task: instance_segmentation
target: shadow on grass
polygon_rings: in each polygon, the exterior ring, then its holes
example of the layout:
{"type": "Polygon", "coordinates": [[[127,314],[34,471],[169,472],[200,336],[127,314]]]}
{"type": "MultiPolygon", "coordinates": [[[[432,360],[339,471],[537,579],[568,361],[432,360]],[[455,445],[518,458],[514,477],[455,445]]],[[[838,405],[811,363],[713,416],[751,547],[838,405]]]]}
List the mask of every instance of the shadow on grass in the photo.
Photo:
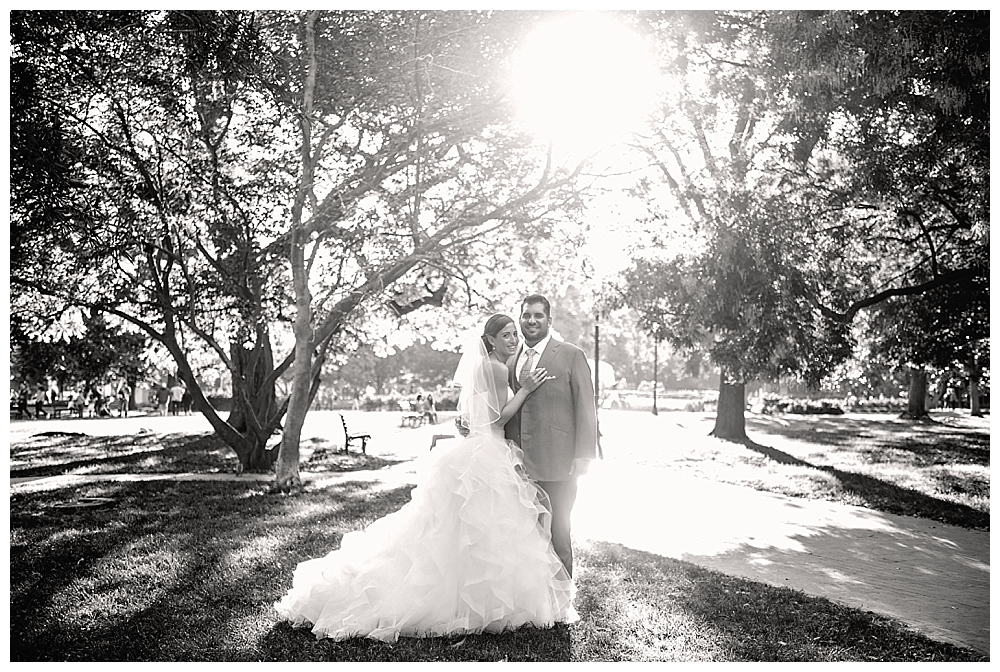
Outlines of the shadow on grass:
{"type": "Polygon", "coordinates": [[[963,427],[956,417],[918,422],[901,418],[885,419],[850,418],[815,416],[800,416],[785,414],[780,416],[755,416],[747,420],[747,426],[761,432],[778,435],[793,441],[831,447],[847,446],[865,455],[869,462],[882,462],[894,451],[904,451],[910,453],[912,461],[919,465],[953,463],[988,465],[990,461],[990,433],[963,427]]]}
{"type": "Polygon", "coordinates": [[[344,533],[367,525],[409,502],[410,486],[381,491],[367,483],[347,482],[290,497],[273,492],[268,484],[249,482],[110,482],[11,496],[10,578],[11,602],[10,658],[14,661],[443,661],[786,660],[969,660],[968,654],[903,631],[880,617],[843,608],[821,600],[718,574],[683,563],[605,543],[580,548],[577,604],[583,618],[579,623],[543,630],[529,627],[497,635],[399,640],[394,646],[366,639],[316,641],[311,633],[279,621],[271,605],[285,593],[297,563],[337,549],[344,533]],[[82,497],[111,497],[118,503],[112,508],[67,513],[56,505],[82,497]]]}
{"type": "MultiPolygon", "coordinates": [[[[722,574],[692,564],[606,542],[595,542],[580,550],[579,586],[582,597],[576,602],[581,615],[579,638],[606,660],[669,660],[693,662],[716,661],[898,661],[921,660],[985,660],[977,653],[931,640],[884,616],[838,605],[826,599],[722,574]]],[[[581,649],[574,654],[586,660],[591,652],[581,649]]]]}
{"type": "Polygon", "coordinates": [[[260,640],[260,648],[269,661],[302,660],[348,662],[473,662],[568,662],[573,660],[570,627],[561,623],[550,629],[540,629],[528,626],[507,633],[427,638],[400,638],[394,645],[363,638],[335,641],[327,639],[317,640],[308,630],[292,627],[286,623],[279,623],[260,640]],[[303,651],[308,652],[308,657],[303,657],[303,651]]]}
{"type": "Polygon", "coordinates": [[[234,661],[239,660],[350,661],[569,660],[569,635],[565,627],[545,631],[529,627],[497,635],[401,640],[393,646],[371,640],[317,641],[310,632],[279,621],[271,606],[289,586],[296,564],[336,549],[344,532],[363,527],[408,502],[411,486],[378,492],[367,483],[349,482],[289,498],[275,493],[260,483],[113,483],[12,497],[11,543],[11,661],[234,661]],[[112,509],[64,514],[57,504],[84,496],[112,497],[119,503],[112,509]]]}
{"type": "MultiPolygon", "coordinates": [[[[11,445],[11,477],[41,477],[72,473],[103,474],[128,473],[233,473],[239,463],[235,452],[213,433],[192,434],[188,433],[157,434],[144,432],[133,436],[91,436],[77,433],[43,432],[11,445]]],[[[380,469],[400,462],[374,456],[342,452],[331,442],[314,439],[309,442],[310,453],[300,464],[302,471],[335,472],[380,469]]]]}
{"type": "Polygon", "coordinates": [[[25,661],[84,660],[252,660],[270,657],[256,643],[277,619],[270,606],[289,584],[294,565],[307,558],[321,556],[338,545],[343,532],[365,525],[408,500],[409,488],[371,493],[368,484],[350,482],[291,498],[271,493],[267,483],[116,482],[11,497],[11,614],[11,659],[25,661]],[[83,496],[113,497],[119,504],[114,508],[66,514],[55,505],[83,496]]]}
{"type": "Polygon", "coordinates": [[[835,477],[845,491],[854,495],[867,507],[889,513],[927,518],[958,526],[985,529],[990,528],[990,514],[959,503],[942,500],[912,489],[902,487],[886,481],[863,474],[847,471],[826,465],[816,465],[774,448],[748,440],[740,443],[749,449],[759,453],[780,464],[809,468],[827,473],[835,477]]]}

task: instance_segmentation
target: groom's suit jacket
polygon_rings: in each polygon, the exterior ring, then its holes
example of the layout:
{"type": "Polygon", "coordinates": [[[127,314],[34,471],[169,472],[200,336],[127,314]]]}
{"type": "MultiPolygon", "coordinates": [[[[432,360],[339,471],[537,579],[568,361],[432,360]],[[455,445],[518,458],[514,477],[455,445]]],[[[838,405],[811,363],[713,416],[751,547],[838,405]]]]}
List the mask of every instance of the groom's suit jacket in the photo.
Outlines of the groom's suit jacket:
{"type": "MultiPolygon", "coordinates": [[[[570,479],[570,468],[574,458],[596,458],[597,418],[593,383],[590,369],[583,351],[577,346],[552,338],[535,366],[547,369],[547,374],[556,378],[547,380],[526,399],[519,411],[505,426],[505,437],[515,441],[523,451],[526,470],[530,477],[538,481],[556,481],[570,479]]],[[[509,384],[515,392],[520,388],[515,369],[517,360],[524,347],[524,343],[507,362],[509,384]]]]}

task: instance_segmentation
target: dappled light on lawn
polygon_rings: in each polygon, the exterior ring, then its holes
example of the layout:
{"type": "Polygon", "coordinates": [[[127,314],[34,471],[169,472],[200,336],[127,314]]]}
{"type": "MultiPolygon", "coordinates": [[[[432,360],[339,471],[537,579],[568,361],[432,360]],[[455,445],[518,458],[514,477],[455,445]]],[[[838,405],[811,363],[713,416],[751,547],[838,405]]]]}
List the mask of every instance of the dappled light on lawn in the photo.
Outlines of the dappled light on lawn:
{"type": "Polygon", "coordinates": [[[251,536],[224,555],[222,561],[224,565],[232,567],[237,570],[244,568],[256,561],[265,561],[276,556],[282,550],[283,541],[275,536],[251,536]]]}
{"type": "MultiPolygon", "coordinates": [[[[891,416],[748,416],[748,431],[758,443],[740,444],[712,438],[713,413],[600,411],[604,455],[580,481],[580,494],[574,514],[574,536],[581,560],[579,597],[611,631],[572,629],[572,645],[551,634],[530,634],[555,650],[510,659],[582,659],[650,659],[727,660],[780,655],[773,642],[748,653],[728,650],[731,632],[718,639],[717,624],[632,602],[651,590],[635,583],[633,568],[614,585],[591,581],[586,558],[593,548],[615,545],[647,563],[690,563],[766,583],[824,595],[862,609],[894,615],[924,632],[936,625],[943,609],[950,619],[979,619],[972,596],[989,592],[989,553],[977,546],[988,531],[947,528],[938,519],[976,529],[988,517],[989,420],[972,425],[896,423],[891,416]],[[933,615],[893,599],[928,579],[935,591],[933,615]],[[872,580],[872,567],[893,578],[900,592],[872,580]],[[905,474],[925,474],[907,486],[898,480],[905,474]],[[973,510],[983,483],[986,507],[973,510]]],[[[399,428],[398,414],[350,412],[349,423],[373,434],[375,455],[339,454],[337,413],[317,411],[304,441],[304,492],[292,498],[272,492],[269,474],[232,474],[231,457],[194,422],[163,423],[169,434],[136,436],[132,420],[118,422],[119,437],[36,435],[54,423],[18,423],[36,430],[11,442],[12,477],[27,480],[12,484],[11,569],[19,578],[11,600],[29,618],[16,647],[71,659],[82,636],[92,652],[113,646],[120,659],[135,659],[138,651],[172,650],[180,658],[195,647],[210,659],[237,659],[229,647],[263,646],[279,659],[377,655],[365,646],[312,649],[313,636],[271,627],[270,608],[298,562],[336,549],[344,532],[362,527],[406,503],[436,427],[399,428]],[[177,621],[190,634],[174,645],[153,636],[147,641],[116,638],[120,615],[138,627],[177,621]],[[254,625],[253,633],[217,635],[228,621],[254,625]],[[156,599],[118,604],[129,596],[115,587],[125,584],[156,599]],[[115,502],[111,508],[63,507],[102,496],[115,502]],[[186,587],[196,584],[212,595],[191,594],[186,587]],[[73,577],[58,585],[49,578],[73,577]],[[201,617],[207,599],[214,607],[201,617]]],[[[425,649],[444,659],[433,643],[417,642],[391,654],[401,660],[425,649]]],[[[519,633],[504,641],[511,652],[529,635],[519,633]]],[[[485,639],[475,655],[486,655],[492,640],[485,639]]],[[[469,641],[454,654],[468,656],[469,641]]],[[[675,587],[664,599],[681,599],[675,587]]],[[[601,568],[607,579],[615,564],[601,568]]]]}
{"type": "MultiPolygon", "coordinates": [[[[917,659],[911,631],[900,637],[901,628],[885,617],[863,610],[846,609],[828,600],[702,568],[697,565],[635,550],[618,544],[599,541],[579,543],[577,580],[580,591],[577,604],[582,617],[573,634],[581,644],[574,651],[586,661],[593,650],[599,660],[696,662],[719,661],[889,661],[917,659]],[[872,654],[872,645],[880,650],[872,654]]],[[[918,659],[935,660],[933,652],[918,659]]]]}
{"type": "MultiPolygon", "coordinates": [[[[568,628],[524,629],[502,635],[402,640],[393,647],[372,641],[317,642],[312,634],[276,622],[272,606],[286,588],[297,563],[339,548],[341,536],[403,506],[410,498],[409,486],[386,492],[380,483],[344,481],[308,488],[293,498],[243,478],[222,482],[113,482],[11,494],[11,660],[306,661],[446,661],[450,660],[597,661],[889,660],[970,659],[867,613],[703,569],[691,563],[577,534],[577,606],[584,619],[568,628]],[[116,499],[116,507],[69,514],[54,509],[59,503],[97,496],[116,499]]],[[[605,473],[611,466],[622,472],[624,447],[614,439],[626,425],[642,435],[641,450],[666,450],[654,440],[685,441],[644,413],[601,414],[608,460],[593,464],[593,472],[581,480],[582,515],[575,518],[575,527],[586,529],[588,521],[600,521],[614,531],[614,523],[633,517],[658,534],[677,534],[677,523],[700,515],[691,502],[700,498],[740,512],[741,505],[703,488],[681,488],[658,508],[630,508],[638,500],[610,491],[606,500],[599,489],[610,483],[623,490],[667,490],[671,482],[613,478],[605,473]],[[601,517],[585,512],[600,497],[601,517]]],[[[761,547],[735,559],[751,569],[816,558],[817,537],[797,539],[809,552],[761,547]]],[[[871,544],[869,537],[852,538],[825,530],[827,546],[858,554],[871,544]]],[[[944,549],[944,538],[895,539],[902,545],[962,555],[961,542],[944,549]]],[[[830,560],[816,573],[838,586],[860,579],[830,560]]],[[[928,563],[913,563],[914,571],[935,571],[928,563]]],[[[701,421],[690,413],[683,419],[696,429],[701,421]]],[[[708,565],[722,554],[697,560],[708,565]]],[[[652,538],[634,531],[635,539],[652,538]]]]}
{"type": "MultiPolygon", "coordinates": [[[[748,446],[720,441],[696,431],[667,430],[671,417],[634,414],[603,413],[601,417],[606,461],[596,462],[581,483],[573,520],[575,537],[582,540],[617,543],[625,547],[696,564],[779,586],[786,586],[892,616],[946,641],[955,641],[955,632],[939,630],[939,610],[948,609],[952,619],[978,620],[981,612],[967,603],[969,594],[989,593],[989,565],[979,561],[985,536],[979,531],[945,526],[935,521],[805,497],[794,498],[754,490],[752,481],[736,485],[695,475],[681,467],[688,454],[702,451],[702,460],[716,462],[756,453],[748,446]],[[918,605],[907,595],[910,585],[933,594],[918,605]],[[635,462],[634,454],[651,455],[647,462],[635,462]]],[[[778,464],[778,469],[812,469],[816,467],[778,464]]],[[[979,640],[958,641],[964,645],[981,645],[979,640]]],[[[834,470],[840,481],[850,475],[834,470]]]]}
{"type": "MultiPolygon", "coordinates": [[[[768,461],[740,444],[723,442],[705,434],[706,422],[696,414],[652,414],[604,411],[601,415],[602,442],[606,459],[593,462],[589,473],[582,479],[573,521],[575,533],[673,557],[720,555],[740,546],[804,553],[806,538],[816,535],[843,531],[902,534],[891,518],[871,510],[835,504],[826,505],[819,515],[809,499],[790,499],[768,493],[756,493],[752,490],[678,468],[699,458],[718,463],[730,458],[738,470],[741,460],[768,461]]],[[[834,475],[809,466],[792,465],[782,465],[776,475],[816,470],[822,478],[835,479],[834,475]]],[[[740,473],[750,473],[752,466],[748,464],[740,473]]]]}

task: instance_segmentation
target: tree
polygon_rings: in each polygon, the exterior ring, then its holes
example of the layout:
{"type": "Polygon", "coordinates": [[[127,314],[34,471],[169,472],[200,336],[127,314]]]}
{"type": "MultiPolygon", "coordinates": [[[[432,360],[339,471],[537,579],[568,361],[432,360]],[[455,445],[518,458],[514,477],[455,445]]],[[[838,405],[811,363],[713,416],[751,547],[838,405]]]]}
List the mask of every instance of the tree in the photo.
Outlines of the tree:
{"type": "MultiPolygon", "coordinates": [[[[502,65],[532,16],[468,12],[174,12],[18,14],[11,22],[18,68],[26,72],[20,111],[44,102],[62,147],[79,148],[69,171],[73,209],[45,258],[27,246],[11,284],[29,309],[35,296],[100,310],[136,325],[171,353],[180,376],[218,435],[237,451],[242,469],[268,470],[280,454],[265,447],[267,439],[285,418],[278,482],[286,490],[296,486],[298,433],[330,351],[346,351],[370,335],[363,322],[378,321],[394,284],[410,285],[431,274],[469,284],[465,273],[488,266],[529,227],[545,226],[547,213],[573,205],[572,172],[558,171],[514,128],[502,65]],[[225,420],[207,403],[189,357],[195,340],[216,355],[233,377],[234,412],[225,420]],[[287,371],[292,378],[290,398],[277,399],[274,382],[287,371]]],[[[47,220],[36,199],[18,198],[11,208],[18,221],[47,220]]],[[[462,301],[446,290],[442,303],[462,301]]],[[[14,135],[27,143],[30,132],[14,135]]],[[[29,157],[21,147],[12,156],[29,157]]]]}
{"type": "Polygon", "coordinates": [[[103,313],[93,312],[83,317],[80,331],[58,337],[50,333],[48,340],[31,339],[16,322],[12,325],[11,342],[12,377],[31,383],[54,379],[61,393],[70,384],[109,382],[125,380],[133,390],[137,381],[143,378],[148,368],[142,357],[147,345],[147,340],[142,334],[109,325],[103,313]]]}
{"type": "Polygon", "coordinates": [[[989,286],[985,269],[971,285],[947,285],[917,296],[895,297],[880,304],[872,313],[875,335],[871,356],[877,360],[910,369],[911,381],[906,416],[917,419],[928,416],[925,402],[928,386],[928,369],[947,370],[956,367],[968,367],[970,407],[974,415],[982,414],[978,406],[978,381],[984,355],[988,362],[989,343],[989,286]]]}
{"type": "Polygon", "coordinates": [[[870,308],[877,314],[874,323],[883,330],[875,345],[883,359],[907,364],[911,372],[908,416],[925,417],[926,367],[946,368],[958,361],[976,361],[972,353],[988,331],[988,199],[983,198],[989,173],[988,128],[988,78],[984,77],[989,53],[989,36],[979,12],[904,12],[865,14],[856,31],[868,45],[868,69],[880,75],[876,106],[869,99],[850,104],[861,140],[847,139],[842,152],[852,157],[859,188],[889,216],[864,218],[864,224],[882,231],[882,237],[906,243],[883,247],[887,252],[877,278],[894,279],[854,303],[851,309],[870,308]]]}
{"type": "MultiPolygon", "coordinates": [[[[794,374],[814,384],[851,353],[850,324],[858,312],[896,296],[914,295],[977,278],[988,220],[982,208],[987,160],[974,136],[986,134],[983,88],[971,75],[982,74],[989,46],[975,17],[949,13],[945,19],[949,40],[937,41],[932,15],[891,12],[696,12],[652,15],[648,24],[663,37],[665,69],[675,78],[677,99],[668,101],[655,136],[642,145],[668,194],[657,214],[665,222],[684,220],[695,243],[672,254],[650,253],[625,276],[624,298],[647,313],[647,322],[661,324],[669,340],[689,349],[706,347],[722,374],[715,436],[745,439],[743,385],[752,378],[794,374]],[[961,70],[956,47],[970,65],[961,70]]],[[[647,199],[659,194],[656,182],[641,183],[639,193],[647,199]]],[[[653,243],[673,243],[660,234],[653,243]]]]}
{"type": "Polygon", "coordinates": [[[288,412],[277,465],[277,485],[285,491],[299,487],[298,448],[300,431],[325,360],[330,338],[343,329],[346,318],[367,298],[425,265],[444,267],[449,250],[466,251],[483,234],[503,226],[524,226],[536,220],[552,206],[544,201],[552,192],[569,185],[572,176],[558,175],[523,151],[524,138],[510,133],[503,124],[511,114],[496,80],[495,56],[511,52],[513,33],[506,17],[460,13],[371,14],[363,25],[351,16],[310,12],[303,17],[301,57],[302,99],[299,183],[291,213],[291,266],[295,307],[295,352],[288,412]],[[388,134],[387,111],[399,107],[398,128],[361,169],[351,165],[354,152],[330,181],[319,180],[320,158],[342,150],[342,96],[324,97],[325,86],[341,86],[341,81],[325,81],[320,64],[344,50],[345,23],[370,32],[377,47],[372,56],[394,64],[393,56],[412,67],[378,83],[380,95],[373,95],[373,107],[360,109],[349,131],[374,140],[388,134]],[[310,278],[315,263],[323,260],[325,240],[338,235],[337,225],[350,216],[356,222],[361,198],[380,195],[382,221],[366,223],[393,240],[376,259],[359,252],[336,260],[340,280],[333,297],[314,302],[310,278]],[[380,168],[379,195],[366,178],[373,163],[380,168]],[[398,173],[403,166],[413,168],[413,179],[385,179],[384,173],[398,173]],[[424,218],[423,202],[438,216],[424,218]]]}
{"type": "MultiPolygon", "coordinates": [[[[816,363],[807,353],[823,351],[831,361],[845,355],[844,329],[831,328],[803,297],[804,277],[788,247],[804,238],[799,213],[789,206],[789,198],[809,182],[801,167],[810,157],[786,157],[775,138],[790,111],[780,105],[789,84],[765,65],[775,41],[767,12],[708,13],[656,15],[649,24],[662,36],[665,68],[677,84],[652,137],[640,145],[668,191],[670,200],[653,215],[664,222],[686,220],[690,229],[689,242],[681,249],[667,230],[655,233],[652,245],[662,250],[639,260],[625,277],[624,299],[643,313],[645,323],[659,326],[659,334],[678,347],[691,350],[707,346],[711,359],[720,369],[720,391],[715,436],[745,440],[744,391],[746,383],[760,376],[769,378],[796,373],[811,375],[816,363]],[[788,186],[777,187],[784,178],[788,186]]],[[[659,198],[659,184],[646,180],[637,191],[642,198],[659,198]]]]}
{"type": "MultiPolygon", "coordinates": [[[[269,336],[271,319],[280,319],[281,295],[265,282],[281,260],[260,255],[260,239],[275,235],[269,196],[275,176],[266,174],[266,157],[251,165],[240,165],[275,121],[253,85],[271,62],[258,40],[253,16],[245,13],[179,12],[72,12],[54,13],[16,12],[11,23],[19,78],[17,110],[45,109],[62,151],[64,206],[57,221],[29,187],[12,198],[13,219],[34,245],[20,248],[10,282],[28,313],[42,296],[57,304],[99,310],[131,323],[168,349],[198,408],[248,468],[266,468],[270,462],[263,445],[282,415],[274,400],[269,336]],[[188,359],[191,338],[205,341],[233,373],[237,411],[228,423],[206,401],[188,359]],[[36,246],[41,235],[50,246],[36,246]]],[[[22,179],[28,187],[48,179],[32,162],[24,161],[22,179]]],[[[26,143],[12,154],[18,165],[31,154],[30,131],[13,134],[26,143]]],[[[12,114],[12,125],[18,129],[26,120],[12,114]]]]}
{"type": "Polygon", "coordinates": [[[850,95],[843,104],[855,130],[833,138],[839,154],[849,158],[851,188],[861,194],[870,215],[841,222],[855,239],[866,242],[868,249],[881,253],[871,283],[843,294],[842,303],[854,301],[845,312],[826,311],[833,319],[848,319],[860,309],[872,309],[879,316],[871,322],[884,330],[879,346],[889,358],[908,363],[912,372],[908,415],[916,418],[925,416],[926,366],[940,363],[968,349],[988,328],[988,283],[985,279],[989,255],[985,235],[988,230],[988,200],[982,199],[989,172],[989,154],[983,130],[988,127],[988,86],[984,77],[989,41],[982,14],[974,12],[876,12],[859,15],[850,36],[849,45],[865,47],[865,67],[873,83],[864,96],[850,95]],[[909,325],[909,333],[900,333],[899,324],[909,325]]]}

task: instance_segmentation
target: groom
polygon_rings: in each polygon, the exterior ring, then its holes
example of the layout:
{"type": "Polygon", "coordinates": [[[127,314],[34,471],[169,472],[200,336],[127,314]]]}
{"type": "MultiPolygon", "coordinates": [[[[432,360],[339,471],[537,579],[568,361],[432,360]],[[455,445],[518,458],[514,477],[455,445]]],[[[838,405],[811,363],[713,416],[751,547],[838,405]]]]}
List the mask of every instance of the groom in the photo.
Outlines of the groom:
{"type": "Polygon", "coordinates": [[[571,512],[577,495],[577,477],[585,473],[596,455],[597,421],[594,390],[590,369],[583,351],[575,345],[552,339],[549,334],[552,321],[550,303],[545,297],[535,294],[523,299],[519,321],[524,343],[507,362],[509,382],[515,393],[521,387],[519,380],[531,370],[540,367],[546,369],[549,378],[527,398],[518,412],[505,426],[505,437],[516,441],[522,450],[527,473],[549,496],[552,518],[551,529],[553,548],[572,577],[572,551],[570,529],[571,512]]]}

